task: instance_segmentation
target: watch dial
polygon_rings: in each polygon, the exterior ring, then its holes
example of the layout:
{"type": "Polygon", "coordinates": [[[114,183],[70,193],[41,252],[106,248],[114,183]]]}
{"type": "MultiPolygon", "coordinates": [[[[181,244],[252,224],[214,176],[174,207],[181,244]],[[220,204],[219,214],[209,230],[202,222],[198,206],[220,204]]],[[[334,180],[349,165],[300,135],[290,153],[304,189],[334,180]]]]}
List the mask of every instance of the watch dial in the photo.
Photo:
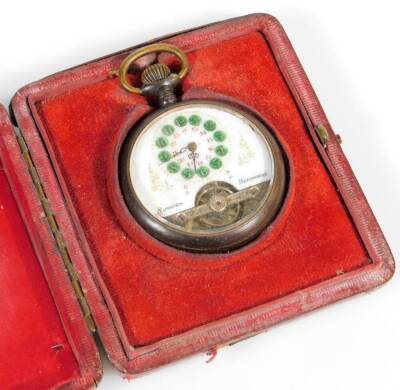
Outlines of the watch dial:
{"type": "MultiPolygon", "coordinates": [[[[219,235],[230,232],[249,222],[265,204],[270,194],[277,176],[276,161],[277,153],[271,149],[271,136],[265,137],[265,127],[251,117],[229,106],[203,102],[178,104],[154,116],[136,134],[125,155],[125,163],[122,167],[129,187],[124,190],[133,194],[138,203],[134,206],[143,208],[148,215],[166,228],[185,235],[203,237],[219,235]]],[[[279,165],[283,166],[279,152],[279,165]]]]}

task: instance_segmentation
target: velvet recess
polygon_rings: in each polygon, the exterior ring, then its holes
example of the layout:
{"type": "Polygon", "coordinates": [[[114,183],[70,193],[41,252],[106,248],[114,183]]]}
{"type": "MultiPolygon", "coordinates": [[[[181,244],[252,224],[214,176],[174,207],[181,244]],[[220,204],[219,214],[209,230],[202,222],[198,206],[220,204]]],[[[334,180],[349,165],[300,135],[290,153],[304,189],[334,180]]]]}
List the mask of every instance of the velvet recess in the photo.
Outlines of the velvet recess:
{"type": "MultiPolygon", "coordinates": [[[[137,109],[144,115],[149,109],[144,98],[126,92],[115,77],[84,85],[43,99],[35,104],[41,124],[40,130],[65,181],[70,199],[93,257],[106,287],[114,303],[130,344],[136,346],[148,345],[157,341],[272,300],[368,264],[368,256],[334,183],[316,150],[304,121],[263,35],[258,32],[253,32],[222,40],[189,52],[190,72],[182,87],[184,95],[203,90],[228,97],[252,109],[276,129],[276,135],[286,152],[290,174],[290,183],[283,207],[272,225],[256,240],[245,247],[231,253],[220,255],[206,255],[202,261],[199,256],[170,248],[147,235],[139,226],[133,226],[133,234],[121,225],[110,202],[107,183],[113,146],[128,117],[137,109]]],[[[55,359],[54,351],[48,351],[49,358],[55,359]]],[[[63,350],[58,359],[68,353],[63,350]]]]}

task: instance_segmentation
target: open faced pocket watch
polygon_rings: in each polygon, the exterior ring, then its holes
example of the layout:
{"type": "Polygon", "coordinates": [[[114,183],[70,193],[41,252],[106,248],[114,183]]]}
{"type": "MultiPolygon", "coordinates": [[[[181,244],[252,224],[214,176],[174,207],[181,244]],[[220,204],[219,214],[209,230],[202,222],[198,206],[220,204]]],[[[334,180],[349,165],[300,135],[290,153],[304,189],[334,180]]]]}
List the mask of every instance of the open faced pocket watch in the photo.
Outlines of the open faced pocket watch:
{"type": "Polygon", "coordinates": [[[282,151],[269,126],[244,109],[216,100],[194,100],[179,101],[174,91],[188,72],[189,67],[186,55],[174,45],[156,44],[141,48],[127,57],[121,65],[119,72],[120,81],[126,90],[146,96],[159,107],[130,130],[123,144],[119,158],[119,181],[124,199],[130,212],[139,224],[155,238],[171,246],[192,252],[225,252],[239,247],[256,238],[271,222],[279,210],[285,191],[285,165],[282,151]],[[179,74],[173,73],[167,65],[157,62],[145,68],[141,74],[142,87],[136,87],[131,84],[128,73],[133,63],[146,54],[166,52],[177,56],[182,64],[179,74]]]}

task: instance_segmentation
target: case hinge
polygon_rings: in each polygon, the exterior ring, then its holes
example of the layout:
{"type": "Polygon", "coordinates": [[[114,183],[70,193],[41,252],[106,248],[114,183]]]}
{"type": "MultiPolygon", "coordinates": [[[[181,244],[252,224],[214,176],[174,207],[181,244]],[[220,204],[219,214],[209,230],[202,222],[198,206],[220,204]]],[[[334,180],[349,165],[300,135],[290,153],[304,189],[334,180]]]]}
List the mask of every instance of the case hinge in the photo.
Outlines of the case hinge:
{"type": "Polygon", "coordinates": [[[321,143],[324,148],[326,148],[329,140],[329,136],[328,132],[323,124],[318,124],[320,125],[315,126],[315,130],[321,143]]]}
{"type": "Polygon", "coordinates": [[[95,324],[88,304],[86,299],[77,273],[68,251],[61,233],[55,216],[51,209],[49,200],[32,159],[30,152],[23,136],[19,128],[14,127],[17,140],[21,150],[24,159],[27,165],[29,173],[31,177],[39,198],[47,220],[56,243],[56,245],[64,264],[70,279],[87,324],[91,332],[95,332],[96,330],[95,324]]]}

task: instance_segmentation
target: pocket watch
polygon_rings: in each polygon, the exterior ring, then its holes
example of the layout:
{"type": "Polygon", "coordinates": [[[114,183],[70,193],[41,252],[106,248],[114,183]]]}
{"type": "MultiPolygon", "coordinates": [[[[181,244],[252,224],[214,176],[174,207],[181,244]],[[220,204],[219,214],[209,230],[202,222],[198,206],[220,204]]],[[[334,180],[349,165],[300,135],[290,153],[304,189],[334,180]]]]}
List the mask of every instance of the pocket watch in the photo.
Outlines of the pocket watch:
{"type": "Polygon", "coordinates": [[[284,197],[286,176],[283,152],[272,131],[271,127],[246,110],[229,103],[215,100],[191,100],[179,101],[175,91],[181,81],[188,74],[189,64],[185,53],[175,46],[164,44],[154,44],[137,50],[124,59],[118,73],[122,86],[128,91],[146,96],[157,108],[133,127],[124,140],[119,157],[119,182],[125,203],[135,220],[153,237],[173,247],[188,251],[208,253],[227,252],[240,247],[254,239],[269,225],[277,213],[284,197]],[[164,52],[172,54],[179,58],[181,65],[179,73],[173,73],[167,65],[156,61],[141,72],[141,87],[132,86],[128,73],[134,62],[146,54],[164,52]]]}

